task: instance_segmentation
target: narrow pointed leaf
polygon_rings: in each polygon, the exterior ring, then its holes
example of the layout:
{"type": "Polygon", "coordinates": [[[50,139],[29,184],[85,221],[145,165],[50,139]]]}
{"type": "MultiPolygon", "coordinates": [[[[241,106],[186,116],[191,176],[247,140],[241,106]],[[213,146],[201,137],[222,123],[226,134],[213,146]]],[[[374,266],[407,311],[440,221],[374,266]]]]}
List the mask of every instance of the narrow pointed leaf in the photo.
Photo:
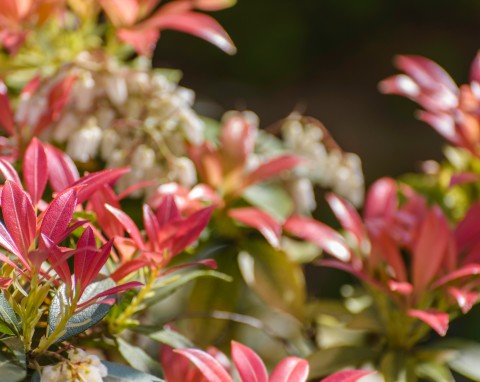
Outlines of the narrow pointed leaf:
{"type": "Polygon", "coordinates": [[[274,248],[278,248],[280,245],[280,239],[282,231],[281,225],[267,213],[259,209],[252,207],[246,207],[242,208],[229,209],[228,215],[233,219],[243,224],[258,230],[274,248]]]}
{"type": "Polygon", "coordinates": [[[238,342],[232,341],[231,353],[235,366],[243,381],[256,382],[268,382],[268,374],[265,365],[259,356],[250,348],[238,342]]]}
{"type": "Polygon", "coordinates": [[[16,248],[20,251],[21,255],[20,259],[23,264],[28,264],[26,257],[30,246],[35,236],[36,228],[36,215],[29,197],[17,183],[7,180],[3,188],[1,198],[3,219],[12,239],[15,243],[16,248]]]}
{"type": "Polygon", "coordinates": [[[0,80],[0,125],[9,135],[14,136],[15,134],[15,125],[14,120],[13,113],[8,96],[8,90],[4,83],[0,80]]]}
{"type": "Polygon", "coordinates": [[[14,168],[10,163],[3,159],[0,159],[0,172],[6,180],[9,180],[14,182],[21,186],[21,184],[22,184],[17,172],[14,168]]]}
{"type": "Polygon", "coordinates": [[[365,229],[362,222],[361,218],[353,206],[345,200],[331,193],[328,194],[326,199],[335,215],[340,222],[343,228],[353,234],[357,241],[359,246],[367,239],[365,229]]]}
{"type": "Polygon", "coordinates": [[[297,156],[291,155],[282,155],[266,162],[260,165],[248,175],[244,183],[243,188],[247,187],[258,182],[266,180],[279,175],[283,172],[292,169],[296,167],[304,161],[303,159],[297,156]]]}
{"type": "Polygon", "coordinates": [[[76,191],[73,189],[68,189],[58,194],[49,205],[45,211],[40,228],[40,232],[56,243],[63,237],[64,232],[68,227],[72,219],[75,208],[77,204],[77,200],[76,191]]]}
{"type": "Polygon", "coordinates": [[[181,216],[175,201],[174,195],[168,194],[162,195],[162,200],[156,211],[156,215],[158,222],[159,227],[162,227],[167,224],[179,220],[181,216]]]}
{"type": "Polygon", "coordinates": [[[304,240],[310,241],[320,247],[321,249],[342,261],[349,261],[351,256],[350,251],[343,237],[334,230],[328,226],[311,218],[298,215],[294,215],[287,219],[283,227],[288,232],[304,240]]]}
{"type": "Polygon", "coordinates": [[[334,374],[326,378],[321,380],[321,382],[356,382],[358,381],[365,376],[373,374],[374,372],[367,370],[344,370],[346,371],[341,371],[334,374]]]}
{"type": "Polygon", "coordinates": [[[136,225],[130,217],[125,213],[119,209],[113,207],[109,205],[105,205],[106,209],[119,221],[130,236],[133,240],[139,249],[144,249],[144,244],[142,239],[141,234],[136,225]]]}
{"type": "Polygon", "coordinates": [[[37,138],[33,138],[25,153],[23,164],[23,171],[26,187],[31,196],[34,206],[41,199],[48,179],[48,170],[47,159],[44,147],[37,138]]]}
{"type": "Polygon", "coordinates": [[[232,379],[220,363],[214,358],[209,354],[205,352],[198,349],[176,349],[175,352],[184,356],[190,360],[202,373],[208,382],[232,382],[232,379]]]}
{"type": "Polygon", "coordinates": [[[80,177],[77,169],[70,157],[58,149],[50,145],[45,145],[48,162],[48,167],[49,181],[52,187],[55,192],[60,192],[71,186],[80,177]]]}
{"type": "Polygon", "coordinates": [[[269,382],[306,382],[309,374],[309,365],[307,361],[303,359],[295,357],[288,357],[280,362],[275,368],[272,373],[270,377],[269,382]]]}
{"type": "Polygon", "coordinates": [[[88,199],[92,194],[104,186],[114,182],[123,175],[130,170],[127,168],[117,168],[115,169],[110,169],[104,170],[89,174],[76,181],[72,186],[82,186],[78,192],[78,203],[82,203],[88,199]]]}
{"type": "Polygon", "coordinates": [[[449,315],[443,312],[432,310],[418,310],[412,309],[408,311],[408,315],[411,317],[417,318],[423,321],[433,329],[441,336],[445,336],[448,330],[449,322],[449,315]]]}

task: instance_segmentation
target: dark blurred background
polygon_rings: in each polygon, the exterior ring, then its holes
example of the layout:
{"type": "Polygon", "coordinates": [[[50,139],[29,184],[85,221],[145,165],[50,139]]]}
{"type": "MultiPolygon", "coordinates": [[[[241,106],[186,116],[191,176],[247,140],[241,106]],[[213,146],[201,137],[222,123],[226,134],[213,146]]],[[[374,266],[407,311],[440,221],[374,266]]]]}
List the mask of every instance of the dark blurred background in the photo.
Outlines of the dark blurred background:
{"type": "Polygon", "coordinates": [[[393,96],[383,96],[377,90],[377,83],[382,79],[397,72],[391,61],[396,54],[419,54],[433,59],[446,69],[459,84],[467,81],[469,66],[480,45],[480,1],[476,0],[239,0],[236,6],[214,14],[230,35],[237,46],[239,52],[234,56],[228,56],[206,42],[175,32],[165,31],[158,45],[155,58],[156,66],[178,68],[184,72],[182,84],[195,90],[201,107],[206,101],[210,108],[203,110],[215,118],[228,109],[250,109],[258,114],[264,127],[284,117],[296,109],[322,120],[344,150],[357,152],[363,160],[366,179],[370,182],[383,175],[396,175],[416,169],[420,160],[441,157],[442,140],[426,125],[414,119],[413,113],[416,107],[412,102],[393,96]]]}

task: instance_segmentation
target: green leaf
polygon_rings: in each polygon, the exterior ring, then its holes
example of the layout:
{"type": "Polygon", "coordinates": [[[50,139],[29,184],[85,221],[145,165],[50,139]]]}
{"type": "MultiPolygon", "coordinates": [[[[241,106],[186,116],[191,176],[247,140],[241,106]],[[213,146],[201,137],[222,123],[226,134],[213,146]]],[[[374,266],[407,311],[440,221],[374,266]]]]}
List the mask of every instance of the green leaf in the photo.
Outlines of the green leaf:
{"type": "Polygon", "coordinates": [[[108,371],[108,376],[103,378],[104,382],[164,382],[164,380],[150,374],[128,367],[128,366],[110,362],[102,361],[103,364],[107,367],[108,371]]]}
{"type": "Polygon", "coordinates": [[[150,373],[156,375],[162,375],[162,369],[159,363],[153,359],[144,351],[138,347],[131,345],[127,342],[121,338],[117,338],[118,349],[123,358],[133,367],[141,371],[146,373],[150,373]]]}
{"type": "Polygon", "coordinates": [[[318,378],[335,372],[341,369],[358,367],[364,363],[379,355],[371,347],[360,347],[341,346],[317,350],[307,357],[310,367],[310,373],[309,378],[318,378]]]}
{"type": "Polygon", "coordinates": [[[167,328],[166,329],[148,334],[148,337],[155,341],[165,344],[174,348],[191,348],[195,346],[189,339],[177,332],[167,328]]]}
{"type": "Polygon", "coordinates": [[[0,351],[0,378],[2,382],[13,382],[22,381],[26,376],[26,359],[23,344],[18,338],[14,337],[0,341],[3,345],[0,351]]]}
{"type": "MultiPolygon", "coordinates": [[[[88,307],[71,317],[67,324],[65,334],[56,342],[60,342],[83,332],[104,318],[111,308],[108,304],[97,303],[88,307]]],[[[54,331],[64,312],[63,307],[68,306],[69,302],[65,290],[64,284],[53,299],[50,307],[48,320],[50,332],[54,331]]],[[[79,301],[81,303],[90,299],[100,293],[115,286],[115,282],[110,278],[88,285],[79,301]]]]}
{"type": "Polygon", "coordinates": [[[164,299],[189,282],[204,277],[215,278],[222,281],[222,283],[233,281],[231,277],[223,273],[212,270],[195,270],[193,271],[184,272],[167,277],[159,278],[155,285],[155,293],[153,297],[149,298],[146,302],[149,306],[164,299]]]}
{"type": "Polygon", "coordinates": [[[416,374],[423,379],[429,380],[433,382],[456,382],[452,374],[447,366],[442,364],[431,362],[425,362],[417,365],[416,370],[416,374]]]}
{"type": "Polygon", "coordinates": [[[231,251],[223,253],[216,258],[218,269],[231,277],[232,282],[225,282],[225,279],[217,278],[206,278],[198,279],[193,286],[187,306],[187,315],[191,315],[193,318],[185,322],[186,329],[182,332],[186,332],[193,342],[199,346],[204,346],[216,344],[228,328],[230,324],[229,320],[209,318],[200,318],[207,316],[211,311],[233,312],[237,306],[240,289],[240,277],[234,253],[237,249],[232,246],[231,251]]]}
{"type": "Polygon", "coordinates": [[[238,257],[238,262],[241,273],[247,285],[261,298],[269,305],[288,313],[297,318],[302,319],[304,315],[304,305],[306,297],[305,284],[304,276],[301,267],[297,264],[291,261],[285,253],[273,248],[265,242],[255,241],[245,246],[246,250],[241,252],[238,257]]]}
{"type": "Polygon", "coordinates": [[[20,323],[13,309],[10,305],[6,298],[5,299],[4,293],[0,293],[0,318],[5,325],[2,325],[1,331],[8,334],[18,334],[20,330],[20,323]],[[10,333],[8,332],[6,328],[3,327],[6,326],[10,329],[10,333]]]}
{"type": "Polygon", "coordinates": [[[409,382],[406,378],[406,374],[407,370],[406,365],[406,356],[404,352],[398,352],[388,351],[382,358],[380,364],[380,370],[385,379],[385,382],[409,382]]]}
{"type": "Polygon", "coordinates": [[[455,351],[447,362],[448,366],[455,371],[473,380],[478,381],[480,380],[480,343],[460,339],[444,340],[442,346],[443,347],[447,347],[455,351]]]}
{"type": "Polygon", "coordinates": [[[276,185],[266,183],[268,184],[254,185],[246,189],[242,195],[245,200],[255,206],[263,210],[276,219],[282,221],[286,219],[293,211],[293,203],[291,198],[286,191],[276,185]]]}

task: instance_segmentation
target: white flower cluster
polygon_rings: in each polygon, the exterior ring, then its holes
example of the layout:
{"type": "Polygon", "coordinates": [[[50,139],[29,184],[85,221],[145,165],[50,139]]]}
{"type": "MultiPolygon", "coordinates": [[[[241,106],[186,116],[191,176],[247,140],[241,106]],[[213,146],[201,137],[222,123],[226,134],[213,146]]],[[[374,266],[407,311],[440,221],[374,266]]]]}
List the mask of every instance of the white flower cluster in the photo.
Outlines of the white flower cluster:
{"type": "Polygon", "coordinates": [[[54,84],[67,75],[74,75],[76,79],[70,99],[63,112],[61,119],[47,131],[44,138],[61,145],[65,144],[67,153],[76,161],[87,162],[100,159],[104,161],[107,168],[130,166],[132,171],[121,179],[117,186],[122,189],[146,180],[156,179],[160,182],[178,182],[186,186],[192,186],[196,181],[196,172],[193,164],[186,156],[186,141],[197,145],[203,141],[204,133],[204,124],[191,107],[194,100],[194,94],[192,90],[181,87],[168,78],[165,71],[152,69],[147,65],[141,63],[134,67],[123,66],[111,58],[99,57],[85,52],[79,56],[75,62],[42,85],[41,91],[32,97],[25,97],[20,101],[19,112],[28,111],[30,124],[33,125],[45,108],[45,95],[54,84]]]}
{"type": "Polygon", "coordinates": [[[69,359],[52,366],[45,366],[42,371],[40,382],[103,382],[103,377],[106,377],[108,373],[106,366],[102,364],[97,356],[88,354],[81,349],[68,350],[68,357],[69,359]]]}
{"type": "Polygon", "coordinates": [[[325,188],[329,188],[339,195],[344,197],[357,207],[363,203],[364,195],[364,180],[361,161],[357,154],[343,152],[336,144],[319,122],[309,118],[303,118],[296,115],[292,115],[284,121],[281,127],[281,132],[285,149],[306,158],[305,164],[298,166],[293,173],[292,177],[288,180],[288,187],[298,210],[303,211],[312,211],[316,206],[312,184],[317,184],[325,188]]]}

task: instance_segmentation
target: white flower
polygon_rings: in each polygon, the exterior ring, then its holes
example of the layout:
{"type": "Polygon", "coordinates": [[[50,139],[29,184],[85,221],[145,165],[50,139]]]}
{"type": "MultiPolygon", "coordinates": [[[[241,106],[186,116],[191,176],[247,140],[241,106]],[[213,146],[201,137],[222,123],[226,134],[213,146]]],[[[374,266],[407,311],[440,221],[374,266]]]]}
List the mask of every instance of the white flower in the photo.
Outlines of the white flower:
{"type": "Polygon", "coordinates": [[[74,133],[69,140],[67,147],[67,153],[72,159],[84,162],[94,158],[97,154],[102,136],[101,128],[97,126],[94,117],[88,121],[86,126],[74,133]]]}
{"type": "Polygon", "coordinates": [[[43,367],[40,382],[103,382],[103,377],[108,376],[108,371],[105,365],[103,365],[98,357],[94,355],[91,355],[79,348],[68,351],[68,360],[63,361],[55,365],[43,367]]]}

